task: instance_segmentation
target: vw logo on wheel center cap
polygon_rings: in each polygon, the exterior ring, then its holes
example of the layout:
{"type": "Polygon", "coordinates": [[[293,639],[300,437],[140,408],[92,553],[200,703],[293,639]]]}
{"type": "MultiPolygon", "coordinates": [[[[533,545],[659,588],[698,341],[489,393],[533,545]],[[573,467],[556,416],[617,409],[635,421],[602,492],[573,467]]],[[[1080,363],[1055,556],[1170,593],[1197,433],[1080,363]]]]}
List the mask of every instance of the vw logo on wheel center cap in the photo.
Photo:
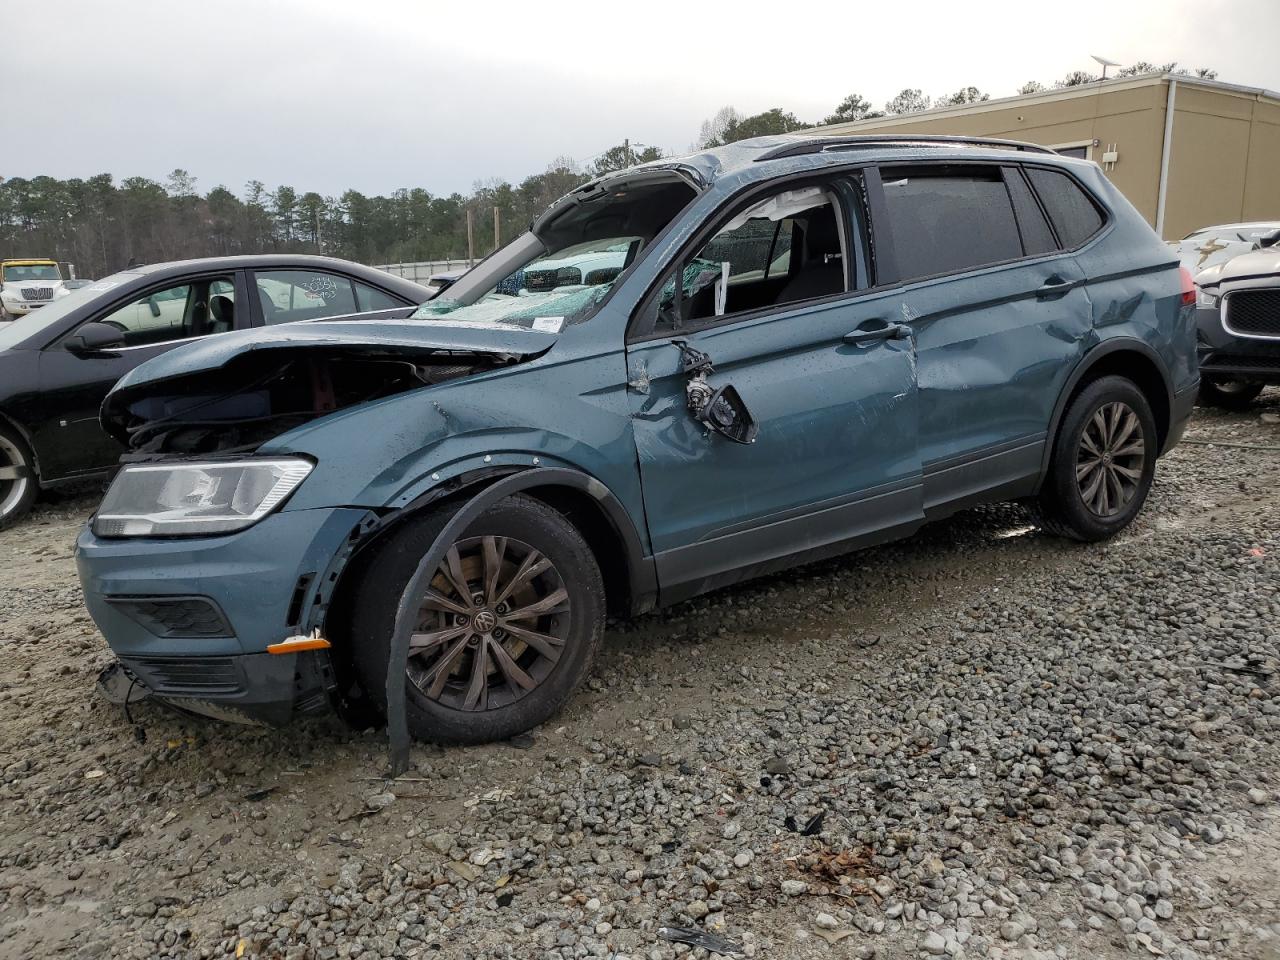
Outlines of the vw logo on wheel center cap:
{"type": "Polygon", "coordinates": [[[492,611],[484,610],[477,613],[474,618],[473,624],[477,632],[484,633],[489,633],[497,626],[497,617],[492,611]]]}

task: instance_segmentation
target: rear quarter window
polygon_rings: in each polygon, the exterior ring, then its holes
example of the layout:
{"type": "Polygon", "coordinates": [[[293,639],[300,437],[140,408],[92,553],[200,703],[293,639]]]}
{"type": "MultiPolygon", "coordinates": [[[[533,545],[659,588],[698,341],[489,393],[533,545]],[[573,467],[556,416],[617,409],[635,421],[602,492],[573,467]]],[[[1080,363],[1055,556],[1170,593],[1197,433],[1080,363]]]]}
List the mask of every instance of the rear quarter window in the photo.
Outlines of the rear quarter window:
{"type": "Polygon", "coordinates": [[[1104,222],[1104,217],[1096,204],[1076,181],[1063,172],[1034,167],[1027,169],[1028,176],[1055,228],[1061,246],[1067,249],[1077,247],[1100,230],[1104,222]]]}

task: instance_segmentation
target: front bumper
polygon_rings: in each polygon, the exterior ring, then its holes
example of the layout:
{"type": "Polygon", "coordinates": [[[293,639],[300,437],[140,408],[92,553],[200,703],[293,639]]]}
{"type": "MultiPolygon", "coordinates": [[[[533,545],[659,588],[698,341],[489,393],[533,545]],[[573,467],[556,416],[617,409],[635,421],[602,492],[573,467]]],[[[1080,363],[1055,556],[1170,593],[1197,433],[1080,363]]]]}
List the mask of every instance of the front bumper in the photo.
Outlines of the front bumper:
{"type": "Polygon", "coordinates": [[[1242,380],[1270,384],[1280,384],[1280,338],[1239,336],[1228,331],[1223,324],[1220,307],[1198,307],[1196,313],[1198,358],[1202,377],[1227,380],[1242,380]]]}
{"type": "Polygon", "coordinates": [[[288,511],[271,515],[249,529],[230,535],[194,538],[100,538],[87,527],[78,539],[76,561],[88,611],[127,671],[159,697],[189,709],[227,719],[282,723],[295,713],[325,704],[326,652],[270,654],[266,647],[312,629],[315,612],[328,603],[335,563],[343,559],[367,511],[341,508],[288,511]]]}
{"type": "Polygon", "coordinates": [[[10,301],[6,300],[2,303],[5,311],[14,316],[24,316],[46,305],[54,301],[41,301],[37,302],[17,301],[10,301]]]}

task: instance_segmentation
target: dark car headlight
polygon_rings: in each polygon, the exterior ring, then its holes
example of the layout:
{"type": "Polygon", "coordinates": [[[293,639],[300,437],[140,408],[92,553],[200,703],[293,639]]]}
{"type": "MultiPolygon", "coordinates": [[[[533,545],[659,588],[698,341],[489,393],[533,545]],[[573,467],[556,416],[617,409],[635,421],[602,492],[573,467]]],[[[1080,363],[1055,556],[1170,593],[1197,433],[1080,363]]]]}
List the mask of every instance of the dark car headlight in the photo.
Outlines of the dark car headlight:
{"type": "Polygon", "coordinates": [[[106,537],[203,535],[233,532],[250,527],[279,507],[315,467],[307,460],[291,458],[232,461],[182,462],[125,466],[113,481],[92,523],[93,533],[106,537]]]}

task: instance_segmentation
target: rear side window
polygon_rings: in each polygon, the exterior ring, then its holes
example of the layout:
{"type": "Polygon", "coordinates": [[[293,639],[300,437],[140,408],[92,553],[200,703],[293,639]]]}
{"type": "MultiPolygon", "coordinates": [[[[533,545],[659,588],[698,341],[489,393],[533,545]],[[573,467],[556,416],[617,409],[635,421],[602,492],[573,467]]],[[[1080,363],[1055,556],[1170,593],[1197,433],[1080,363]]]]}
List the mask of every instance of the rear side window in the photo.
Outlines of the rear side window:
{"type": "Polygon", "coordinates": [[[357,306],[360,311],[371,311],[393,309],[405,306],[403,302],[387,293],[371,286],[352,280],[357,296],[357,306]]]}
{"type": "Polygon", "coordinates": [[[1011,199],[998,168],[933,168],[925,166],[882,169],[883,194],[901,280],[907,280],[969,269],[1022,257],[1023,251],[1011,199]]]}
{"type": "Polygon", "coordinates": [[[1027,173],[1056,230],[1060,244],[1065,248],[1074,248],[1096,233],[1102,227],[1104,220],[1096,205],[1079,185],[1070,177],[1063,172],[1039,168],[1028,168],[1027,173]]]}

